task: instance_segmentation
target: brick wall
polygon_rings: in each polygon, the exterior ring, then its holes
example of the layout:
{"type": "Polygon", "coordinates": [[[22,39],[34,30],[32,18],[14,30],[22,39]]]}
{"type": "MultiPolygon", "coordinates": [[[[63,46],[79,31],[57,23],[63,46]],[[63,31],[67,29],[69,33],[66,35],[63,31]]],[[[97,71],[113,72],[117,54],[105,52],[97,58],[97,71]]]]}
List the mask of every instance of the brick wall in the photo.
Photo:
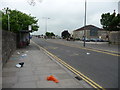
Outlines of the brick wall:
{"type": "Polygon", "coordinates": [[[12,54],[16,49],[16,34],[14,33],[2,30],[2,61],[3,65],[4,65],[12,54]]]}

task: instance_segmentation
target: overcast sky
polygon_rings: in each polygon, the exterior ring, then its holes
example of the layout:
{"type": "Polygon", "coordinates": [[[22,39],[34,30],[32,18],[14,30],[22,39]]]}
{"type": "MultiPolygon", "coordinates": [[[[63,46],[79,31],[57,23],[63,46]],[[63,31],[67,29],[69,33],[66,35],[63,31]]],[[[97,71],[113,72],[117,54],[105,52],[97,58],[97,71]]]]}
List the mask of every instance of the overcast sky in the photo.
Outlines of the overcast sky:
{"type": "MultiPolygon", "coordinates": [[[[37,35],[44,34],[45,32],[45,19],[42,17],[46,17],[51,18],[47,20],[47,30],[48,32],[52,32],[56,34],[57,35],[61,35],[61,32],[64,30],[68,30],[71,34],[72,32],[72,31],[83,26],[84,26],[84,10],[85,0],[33,0],[35,1],[35,5],[34,6],[29,4],[29,2],[32,0],[0,0],[0,10],[1,10],[6,7],[8,7],[11,9],[16,9],[23,12],[27,14],[31,14],[33,16],[37,17],[39,20],[38,24],[40,27],[38,31],[33,33],[34,34],[39,34],[37,35]]],[[[100,23],[101,14],[104,13],[109,13],[107,12],[113,13],[113,12],[115,9],[117,14],[118,12],[118,1],[120,1],[120,0],[87,0],[87,25],[91,24],[101,28],[102,27],[100,23]]]]}

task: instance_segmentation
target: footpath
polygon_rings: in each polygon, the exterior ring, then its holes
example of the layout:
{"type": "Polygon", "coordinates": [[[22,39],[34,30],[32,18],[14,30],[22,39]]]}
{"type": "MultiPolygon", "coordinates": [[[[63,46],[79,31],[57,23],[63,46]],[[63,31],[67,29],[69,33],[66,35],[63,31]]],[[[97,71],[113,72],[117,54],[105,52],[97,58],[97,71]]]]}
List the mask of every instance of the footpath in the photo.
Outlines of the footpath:
{"type": "Polygon", "coordinates": [[[28,47],[16,50],[9,60],[8,61],[3,68],[2,75],[2,88],[89,88],[91,87],[82,80],[80,81],[76,79],[75,80],[75,75],[50,58],[43,50],[38,48],[35,44],[31,42],[30,46],[28,46],[28,47]],[[47,78],[47,77],[51,75],[52,75],[57,79],[59,80],[59,83],[56,83],[52,81],[48,81],[47,78]],[[15,65],[21,62],[25,62],[24,63],[23,67],[19,68],[15,65]]]}

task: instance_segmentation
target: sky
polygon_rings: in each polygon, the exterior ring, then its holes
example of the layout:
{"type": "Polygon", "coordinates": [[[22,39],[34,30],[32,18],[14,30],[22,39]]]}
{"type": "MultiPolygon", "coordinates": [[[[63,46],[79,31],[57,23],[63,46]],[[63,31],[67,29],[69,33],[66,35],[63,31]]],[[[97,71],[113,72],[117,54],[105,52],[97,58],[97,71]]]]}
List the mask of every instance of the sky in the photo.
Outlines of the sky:
{"type": "MultiPolygon", "coordinates": [[[[85,0],[4,0],[0,0],[0,10],[2,10],[4,8],[8,7],[13,10],[15,9],[25,13],[28,14],[32,14],[30,15],[37,17],[35,18],[39,19],[38,23],[39,27],[40,27],[38,31],[31,34],[39,35],[44,34],[45,34],[46,30],[46,25],[47,27],[47,32],[51,32],[55,33],[55,34],[60,36],[62,31],[67,30],[71,33],[75,30],[84,26],[85,6],[85,0]],[[31,5],[30,2],[32,1],[36,2],[35,3],[31,5]],[[49,18],[51,19],[47,19],[47,26],[46,23],[46,19],[44,18],[49,18]]],[[[86,25],[94,25],[100,28],[102,28],[102,26],[100,23],[101,15],[104,13],[109,13],[107,12],[113,13],[113,12],[115,9],[117,14],[118,12],[118,3],[120,0],[86,0],[87,1],[86,18],[86,25]]]]}

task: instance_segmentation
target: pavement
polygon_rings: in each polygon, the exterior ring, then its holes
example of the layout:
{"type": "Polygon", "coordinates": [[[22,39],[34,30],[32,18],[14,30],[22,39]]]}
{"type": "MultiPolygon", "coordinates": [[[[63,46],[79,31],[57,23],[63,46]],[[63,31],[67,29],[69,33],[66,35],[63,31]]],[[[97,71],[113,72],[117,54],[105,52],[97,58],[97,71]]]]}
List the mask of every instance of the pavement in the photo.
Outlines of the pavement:
{"type": "Polygon", "coordinates": [[[45,53],[46,52],[36,46],[32,41],[30,45],[30,46],[21,49],[17,49],[14,53],[10,58],[3,68],[2,75],[2,88],[90,88],[90,87],[87,83],[82,80],[80,81],[75,78],[75,75],[68,70],[64,67],[58,63],[45,53]],[[59,83],[55,83],[52,81],[47,81],[46,78],[51,75],[52,75],[59,80],[59,83]],[[16,63],[17,64],[21,62],[22,62],[26,63],[22,66],[24,67],[18,68],[16,67],[16,63]]]}

